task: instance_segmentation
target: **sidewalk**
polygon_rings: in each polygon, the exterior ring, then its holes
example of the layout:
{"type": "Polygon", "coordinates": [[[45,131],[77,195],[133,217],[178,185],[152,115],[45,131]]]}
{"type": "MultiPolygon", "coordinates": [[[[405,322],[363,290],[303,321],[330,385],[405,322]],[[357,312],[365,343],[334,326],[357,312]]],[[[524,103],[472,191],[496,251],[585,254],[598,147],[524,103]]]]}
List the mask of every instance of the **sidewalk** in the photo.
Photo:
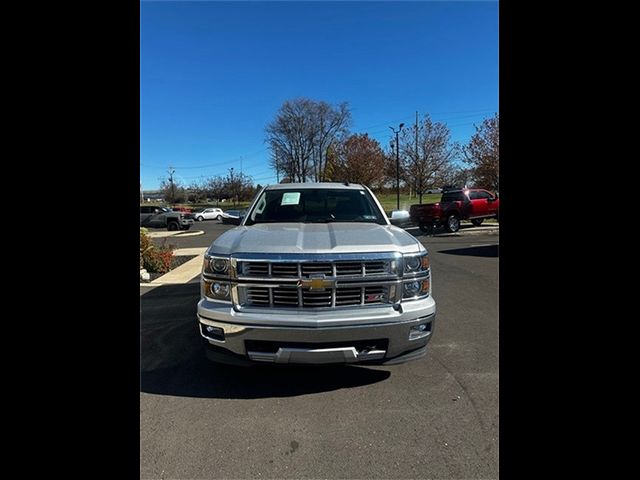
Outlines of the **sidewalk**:
{"type": "Polygon", "coordinates": [[[140,286],[158,286],[168,284],[178,284],[195,283],[199,282],[199,278],[201,271],[204,257],[207,247],[200,247],[196,248],[188,248],[178,249],[173,252],[175,256],[197,255],[197,257],[186,262],[178,267],[150,282],[140,282],[140,286]]]}

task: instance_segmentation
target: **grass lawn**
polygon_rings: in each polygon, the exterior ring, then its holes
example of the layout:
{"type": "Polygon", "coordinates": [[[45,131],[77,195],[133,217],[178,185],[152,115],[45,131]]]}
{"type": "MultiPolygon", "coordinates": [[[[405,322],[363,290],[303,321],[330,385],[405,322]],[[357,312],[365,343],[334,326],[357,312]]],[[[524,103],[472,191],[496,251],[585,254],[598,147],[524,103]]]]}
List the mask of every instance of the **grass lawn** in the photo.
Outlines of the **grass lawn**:
{"type": "MultiPolygon", "coordinates": [[[[397,208],[397,202],[396,193],[390,194],[376,194],[376,196],[387,213],[397,208]]],[[[409,210],[410,205],[417,204],[419,203],[419,198],[414,195],[410,199],[408,194],[400,194],[400,210],[409,210]]],[[[439,202],[441,198],[441,194],[424,194],[422,200],[422,204],[439,202]]]]}

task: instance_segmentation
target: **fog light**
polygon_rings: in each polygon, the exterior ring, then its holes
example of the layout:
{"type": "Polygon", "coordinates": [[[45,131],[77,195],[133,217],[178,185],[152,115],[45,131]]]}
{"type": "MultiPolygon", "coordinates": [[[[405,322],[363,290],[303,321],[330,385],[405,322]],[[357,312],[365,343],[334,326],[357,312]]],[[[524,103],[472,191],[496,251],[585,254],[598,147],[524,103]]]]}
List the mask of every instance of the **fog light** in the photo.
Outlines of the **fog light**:
{"type": "Polygon", "coordinates": [[[224,341],[225,337],[223,328],[215,327],[208,325],[201,324],[202,333],[206,337],[217,340],[224,341]]]}
{"type": "Polygon", "coordinates": [[[412,326],[409,333],[409,340],[414,340],[426,337],[431,334],[431,324],[429,323],[427,324],[423,324],[412,326]]]}

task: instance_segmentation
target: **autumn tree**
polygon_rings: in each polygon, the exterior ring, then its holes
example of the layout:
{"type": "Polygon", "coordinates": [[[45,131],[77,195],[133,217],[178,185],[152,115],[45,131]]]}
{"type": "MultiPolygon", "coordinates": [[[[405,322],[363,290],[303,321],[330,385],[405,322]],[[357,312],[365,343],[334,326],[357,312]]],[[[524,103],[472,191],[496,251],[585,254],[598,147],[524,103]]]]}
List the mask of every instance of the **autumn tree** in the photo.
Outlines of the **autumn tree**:
{"type": "Polygon", "coordinates": [[[350,112],[346,103],[342,103],[334,107],[325,102],[317,102],[304,98],[285,101],[276,114],[275,119],[266,126],[266,140],[271,151],[271,165],[285,176],[293,181],[302,182],[312,179],[316,181],[321,181],[326,177],[327,165],[327,156],[331,148],[340,138],[346,134],[350,119],[350,112]]]}
{"type": "Polygon", "coordinates": [[[481,125],[475,127],[477,132],[471,137],[469,142],[463,149],[464,157],[464,161],[471,166],[477,187],[495,191],[499,191],[499,116],[497,113],[491,118],[485,119],[481,125]]]}
{"type": "Polygon", "coordinates": [[[409,184],[419,197],[419,203],[422,203],[422,197],[426,190],[433,185],[440,175],[450,168],[457,152],[456,145],[450,142],[450,131],[446,124],[432,121],[429,115],[425,115],[420,123],[409,128],[405,128],[400,135],[400,150],[403,178],[409,184]]]}
{"type": "Polygon", "coordinates": [[[339,149],[338,157],[333,176],[335,179],[367,185],[376,189],[384,181],[385,159],[385,155],[378,141],[370,137],[366,134],[353,134],[346,139],[339,149]]]}

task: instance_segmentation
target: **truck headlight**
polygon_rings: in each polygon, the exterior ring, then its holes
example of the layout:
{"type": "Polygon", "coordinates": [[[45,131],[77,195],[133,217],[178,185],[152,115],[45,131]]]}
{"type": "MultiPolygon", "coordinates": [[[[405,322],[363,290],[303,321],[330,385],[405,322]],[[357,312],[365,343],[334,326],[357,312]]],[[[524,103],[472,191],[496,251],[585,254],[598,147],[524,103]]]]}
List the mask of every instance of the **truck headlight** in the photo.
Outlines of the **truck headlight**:
{"type": "Polygon", "coordinates": [[[216,274],[220,275],[223,274],[227,274],[229,270],[229,259],[224,257],[212,256],[205,256],[204,263],[204,272],[211,274],[216,274]]]}
{"type": "Polygon", "coordinates": [[[403,288],[403,299],[410,299],[426,297],[430,294],[430,278],[424,278],[422,279],[417,279],[405,282],[404,281],[403,288]]]}
{"type": "Polygon", "coordinates": [[[229,261],[225,259],[215,257],[210,260],[210,264],[212,268],[212,270],[216,273],[225,273],[228,269],[229,265],[229,261]]]}
{"type": "Polygon", "coordinates": [[[230,293],[231,287],[229,282],[215,281],[205,279],[201,281],[202,289],[202,295],[205,297],[216,300],[226,301],[230,301],[230,293]]]}
{"type": "Polygon", "coordinates": [[[420,255],[404,256],[404,273],[413,273],[425,271],[429,269],[430,264],[428,255],[425,251],[425,253],[420,255]]]}
{"type": "Polygon", "coordinates": [[[230,288],[229,284],[227,283],[214,282],[211,288],[212,292],[213,293],[215,297],[226,298],[227,298],[229,294],[230,288]]]}

